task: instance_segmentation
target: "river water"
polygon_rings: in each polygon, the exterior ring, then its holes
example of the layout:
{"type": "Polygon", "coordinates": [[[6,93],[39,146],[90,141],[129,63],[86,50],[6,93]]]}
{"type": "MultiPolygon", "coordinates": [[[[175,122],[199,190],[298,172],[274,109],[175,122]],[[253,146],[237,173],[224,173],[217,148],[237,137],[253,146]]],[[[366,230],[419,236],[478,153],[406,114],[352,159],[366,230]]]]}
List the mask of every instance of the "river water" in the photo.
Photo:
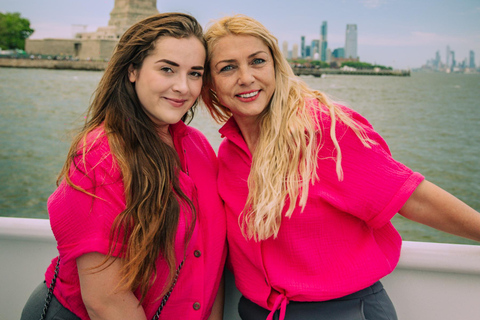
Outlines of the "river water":
{"type": "MultiPolygon", "coordinates": [[[[422,173],[429,180],[457,196],[478,211],[480,210],[480,172],[479,168],[480,152],[480,74],[412,73],[412,77],[368,76],[328,76],[324,78],[302,77],[311,87],[327,93],[336,100],[344,103],[364,115],[388,143],[394,157],[414,170],[422,173]]],[[[83,124],[85,111],[103,72],[60,70],[0,68],[0,216],[16,217],[48,218],[45,201],[55,188],[56,177],[63,164],[73,131],[83,124]]],[[[398,215],[392,221],[405,240],[472,244],[476,242],[449,235],[409,221],[398,215]]],[[[215,124],[204,111],[199,110],[192,124],[204,132],[216,151],[221,140],[218,131],[219,125],[215,124]]]]}

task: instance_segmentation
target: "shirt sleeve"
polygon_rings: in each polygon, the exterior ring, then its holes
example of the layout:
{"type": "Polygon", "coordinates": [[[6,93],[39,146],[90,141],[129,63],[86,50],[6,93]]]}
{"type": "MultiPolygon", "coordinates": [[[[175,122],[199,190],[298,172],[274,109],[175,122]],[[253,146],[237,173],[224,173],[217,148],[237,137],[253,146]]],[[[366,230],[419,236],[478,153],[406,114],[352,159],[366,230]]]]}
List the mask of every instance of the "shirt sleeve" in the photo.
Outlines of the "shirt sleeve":
{"type": "Polygon", "coordinates": [[[421,174],[414,172],[409,168],[393,158],[385,141],[373,128],[367,120],[357,113],[349,109],[345,109],[358,124],[363,128],[370,139],[374,141],[369,147],[364,146],[353,130],[340,121],[336,122],[336,136],[339,143],[342,157],[341,162],[343,173],[343,180],[338,179],[335,167],[336,152],[329,132],[331,123],[330,118],[323,116],[322,123],[323,129],[322,148],[319,154],[318,167],[319,178],[317,191],[322,197],[340,210],[353,215],[363,220],[373,228],[379,228],[386,224],[401,208],[418,185],[424,178],[421,174]]]}
{"type": "MultiPolygon", "coordinates": [[[[65,262],[89,252],[98,252],[107,255],[110,245],[110,234],[114,220],[125,208],[124,186],[119,169],[114,162],[108,146],[107,138],[103,137],[91,146],[86,154],[77,156],[74,160],[69,175],[72,182],[84,191],[77,190],[63,181],[49,199],[48,206],[52,229],[57,240],[59,251],[65,262]]],[[[119,255],[121,244],[116,242],[114,255],[119,255]]]]}

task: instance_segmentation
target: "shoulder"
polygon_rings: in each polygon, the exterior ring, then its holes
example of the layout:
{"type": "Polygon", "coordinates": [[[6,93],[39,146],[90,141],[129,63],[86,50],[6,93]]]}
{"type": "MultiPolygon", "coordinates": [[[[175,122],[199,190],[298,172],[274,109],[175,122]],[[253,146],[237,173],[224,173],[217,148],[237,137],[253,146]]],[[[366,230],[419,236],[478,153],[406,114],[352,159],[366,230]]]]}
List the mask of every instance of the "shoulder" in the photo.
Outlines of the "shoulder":
{"type": "Polygon", "coordinates": [[[93,177],[98,182],[104,182],[111,179],[116,180],[121,179],[120,171],[111,152],[111,151],[107,135],[102,125],[90,132],[78,143],[76,155],[73,160],[73,164],[70,171],[71,179],[76,175],[93,177]],[[100,178],[101,181],[97,180],[100,178]]]}
{"type": "Polygon", "coordinates": [[[337,103],[333,103],[329,105],[321,104],[316,98],[308,98],[305,102],[309,111],[313,118],[315,118],[317,123],[318,129],[324,132],[329,132],[334,122],[336,134],[341,134],[351,130],[355,126],[360,129],[365,131],[367,134],[374,131],[372,124],[361,114],[353,109],[344,105],[337,103]],[[335,122],[331,121],[335,117],[335,122]]]}
{"type": "Polygon", "coordinates": [[[333,103],[330,107],[324,104],[321,104],[317,99],[313,98],[307,98],[305,102],[311,114],[323,124],[327,126],[330,126],[332,122],[332,112],[333,110],[335,115],[337,122],[335,123],[342,127],[346,126],[345,121],[341,121],[341,116],[345,119],[351,120],[355,123],[361,127],[365,129],[373,129],[371,123],[362,115],[358,112],[351,108],[346,106],[339,103],[333,103]]]}
{"type": "Polygon", "coordinates": [[[318,129],[323,141],[331,141],[331,136],[332,126],[334,126],[335,136],[341,146],[353,144],[356,145],[363,145],[360,136],[369,141],[369,144],[378,145],[389,153],[390,153],[389,147],[381,135],[377,132],[375,130],[371,123],[361,114],[353,109],[344,105],[336,103],[329,107],[320,103],[315,98],[316,102],[309,102],[312,106],[312,111],[317,122],[318,129]],[[333,117],[335,117],[335,121],[331,121],[333,117]]]}
{"type": "Polygon", "coordinates": [[[188,136],[192,139],[194,139],[198,141],[204,141],[208,143],[208,141],[204,134],[198,129],[194,127],[187,125],[186,126],[185,130],[188,136]]]}
{"type": "Polygon", "coordinates": [[[77,156],[88,156],[89,158],[93,158],[96,156],[107,153],[110,153],[110,148],[108,142],[108,138],[103,126],[100,126],[91,131],[84,136],[79,142],[77,146],[77,156]]]}

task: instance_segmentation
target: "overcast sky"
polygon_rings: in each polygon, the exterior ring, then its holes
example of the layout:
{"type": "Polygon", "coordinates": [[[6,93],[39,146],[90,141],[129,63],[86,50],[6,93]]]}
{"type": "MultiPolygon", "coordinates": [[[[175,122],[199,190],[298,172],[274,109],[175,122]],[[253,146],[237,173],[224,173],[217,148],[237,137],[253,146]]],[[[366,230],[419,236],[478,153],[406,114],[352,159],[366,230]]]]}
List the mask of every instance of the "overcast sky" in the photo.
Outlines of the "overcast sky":
{"type": "MultiPolygon", "coordinates": [[[[331,50],[344,46],[346,24],[357,24],[358,32],[358,54],[361,61],[391,66],[395,68],[417,68],[435,56],[435,52],[439,49],[442,61],[445,61],[447,44],[455,53],[456,60],[461,63],[472,49],[476,53],[475,61],[478,67],[480,63],[480,0],[293,0],[289,1],[283,0],[157,0],[157,7],[160,12],[177,11],[193,14],[204,27],[210,20],[219,18],[228,14],[243,13],[261,21],[278,39],[280,44],[288,40],[290,50],[294,43],[300,44],[300,37],[304,34],[308,45],[314,39],[318,39],[322,21],[328,21],[328,46],[331,50]]],[[[22,16],[29,19],[34,32],[31,39],[52,38],[71,38],[78,25],[86,26],[86,31],[95,31],[97,27],[108,25],[109,15],[114,5],[114,0],[0,0],[0,12],[20,12],[22,16]]]]}

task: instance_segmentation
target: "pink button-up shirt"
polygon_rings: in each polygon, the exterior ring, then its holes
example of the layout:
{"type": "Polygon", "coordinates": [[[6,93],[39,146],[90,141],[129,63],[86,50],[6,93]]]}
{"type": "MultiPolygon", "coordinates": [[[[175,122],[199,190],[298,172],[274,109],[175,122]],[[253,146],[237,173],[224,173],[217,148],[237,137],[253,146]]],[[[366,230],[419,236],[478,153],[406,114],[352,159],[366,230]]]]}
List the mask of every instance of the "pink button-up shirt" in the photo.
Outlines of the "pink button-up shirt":
{"type": "MultiPolygon", "coordinates": [[[[181,189],[196,204],[197,218],[195,228],[187,249],[184,265],[171,295],[161,314],[161,319],[207,319],[211,312],[222,274],[226,254],[225,231],[225,216],[222,202],[218,195],[216,183],[218,165],[215,153],[206,138],[197,130],[180,122],[170,127],[176,149],[180,158],[182,169],[179,177],[181,189]]],[[[59,276],[54,292],[58,300],[67,308],[85,320],[89,318],[81,297],[76,259],[83,254],[90,252],[99,252],[103,254],[108,253],[111,226],[116,216],[125,209],[125,198],[122,177],[110,151],[107,138],[101,127],[90,134],[88,142],[92,147],[85,160],[88,178],[73,168],[70,175],[73,182],[102,199],[97,199],[75,190],[63,182],[49,198],[48,207],[52,229],[57,241],[61,262],[59,276]],[[93,139],[100,134],[100,139],[93,143],[93,139]]],[[[160,257],[157,261],[157,278],[142,304],[148,319],[151,319],[157,310],[161,300],[159,296],[163,288],[168,272],[165,261],[160,257]]],[[[181,209],[175,244],[177,266],[184,259],[185,242],[185,227],[190,214],[181,209]]],[[[48,285],[53,277],[56,258],[46,272],[46,280],[48,285]]],[[[84,168],[83,158],[79,155],[76,159],[77,164],[84,168]]],[[[138,290],[135,295],[139,297],[138,290]]]]}
{"type": "Polygon", "coordinates": [[[343,181],[338,180],[335,168],[335,149],[329,134],[331,119],[327,113],[321,113],[322,147],[318,156],[318,169],[319,181],[310,186],[307,204],[303,212],[297,207],[290,218],[283,217],[278,237],[257,242],[244,238],[239,227],[238,217],[245,205],[248,193],[247,182],[252,161],[251,154],[234,119],[230,119],[219,131],[226,137],[219,148],[219,192],[225,203],[227,218],[227,235],[229,252],[227,264],[234,274],[237,287],[246,298],[267,309],[274,311],[280,308],[283,316],[288,301],[322,301],[342,297],[367,287],[391,272],[399,260],[402,239],[390,221],[422,180],[423,176],[411,170],[393,159],[385,142],[364,118],[350,109],[344,108],[365,130],[369,137],[378,143],[368,148],[364,147],[354,132],[342,123],[337,122],[336,131],[342,154],[343,181]]]}

